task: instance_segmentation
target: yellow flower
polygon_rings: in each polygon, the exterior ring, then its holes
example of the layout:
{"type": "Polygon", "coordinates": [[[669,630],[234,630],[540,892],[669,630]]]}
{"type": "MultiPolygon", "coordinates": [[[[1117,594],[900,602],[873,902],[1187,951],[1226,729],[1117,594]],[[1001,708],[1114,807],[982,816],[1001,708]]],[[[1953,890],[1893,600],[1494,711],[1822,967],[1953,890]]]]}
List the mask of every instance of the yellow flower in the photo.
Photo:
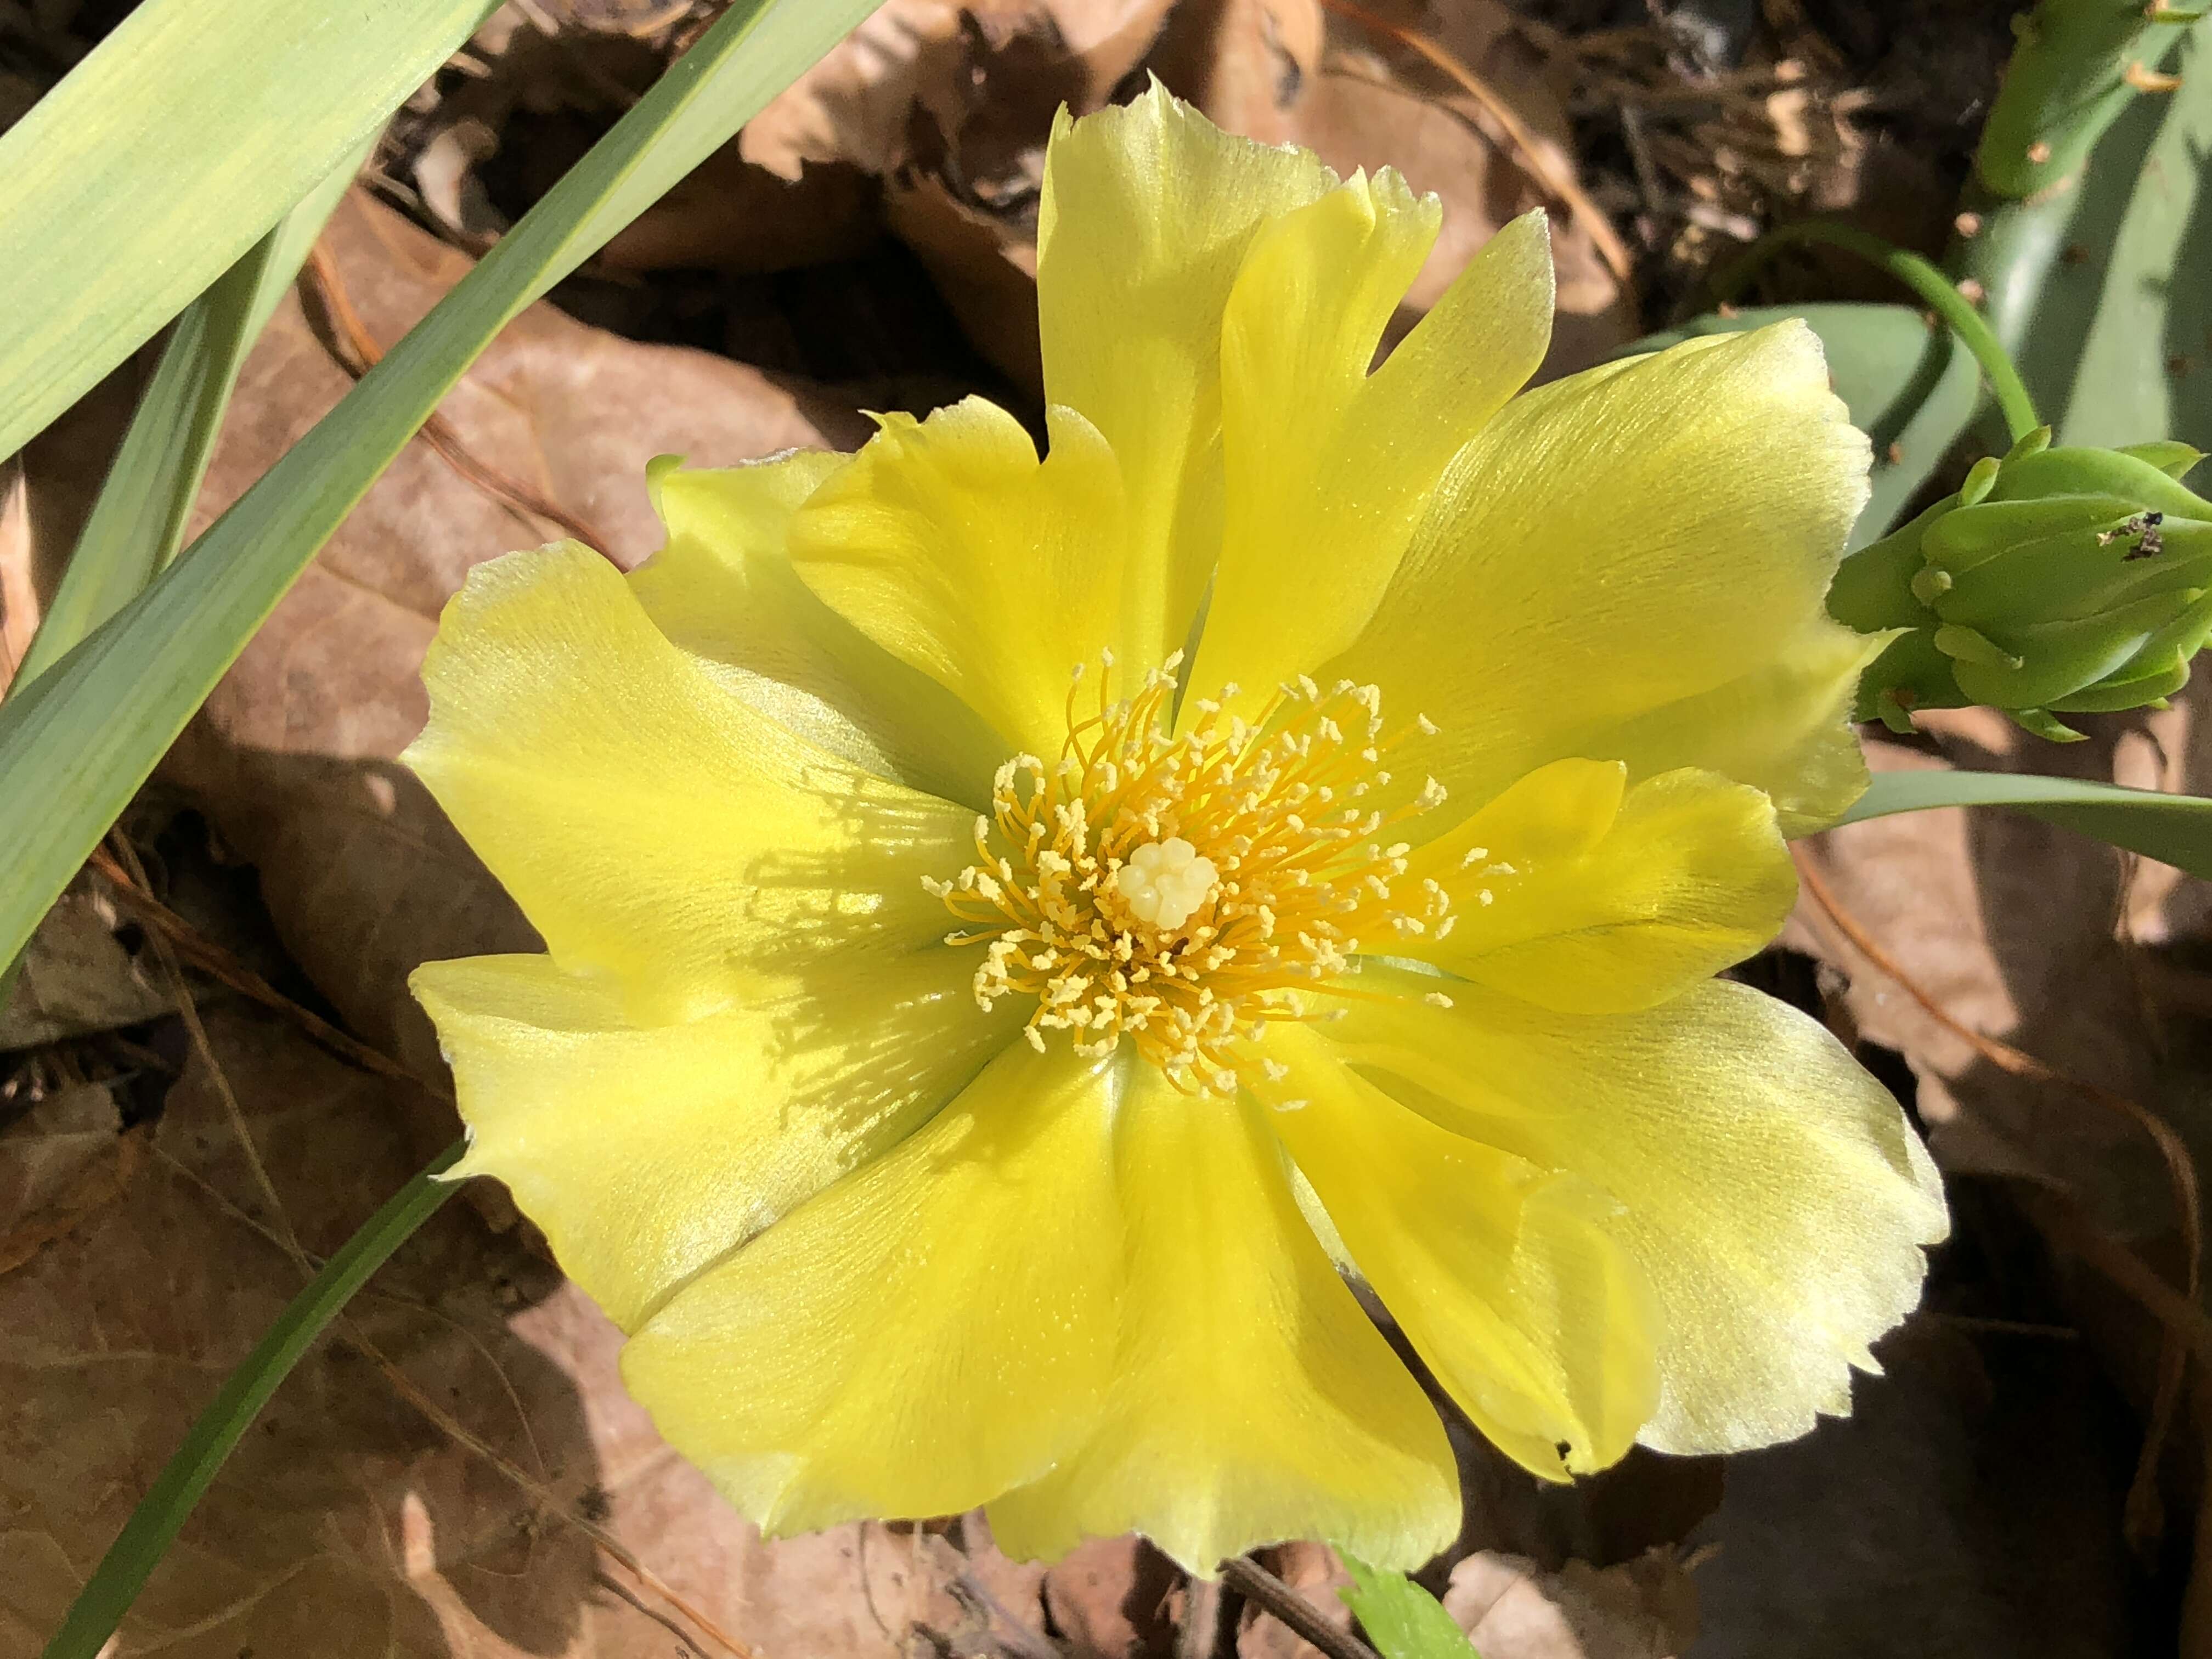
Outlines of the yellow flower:
{"type": "Polygon", "coordinates": [[[1381,1565],[1414,1566],[1458,1529],[1454,1464],[1434,1411],[1340,1276],[1356,1273],[1468,1415],[1505,1452],[1547,1479],[1607,1465],[1636,1443],[1685,1453],[1762,1445],[1849,1407],[1850,1369],[1912,1304],[1945,1212],[1931,1165],[1891,1098],[1812,1020],[1714,975],[1776,933],[1796,890],[1783,836],[1832,819],[1864,783],[1843,711],[1872,642],[1826,621],[1821,601],[1868,470],[1809,332],[1790,325],[1604,367],[1516,398],[1547,349],[1553,283],[1540,216],[1508,226],[1379,368],[1373,349],[1437,232],[1440,210],[1389,172],[1340,181],[1310,155],[1229,137],[1159,90],[1054,132],[1038,237],[1048,446],[981,399],[883,427],[861,452],[654,476],[669,544],[629,578],[572,544],[492,562],[450,605],[425,671],[433,715],[409,759],[544,935],[549,952],[427,964],[413,982],[443,1035],[473,1140],[464,1170],[504,1179],[572,1275],[629,1334],[623,1375],[669,1439],[771,1532],[981,1506],[1017,1556],[1136,1529],[1198,1571],[1270,1539],[1319,1536],[1381,1565]]]}

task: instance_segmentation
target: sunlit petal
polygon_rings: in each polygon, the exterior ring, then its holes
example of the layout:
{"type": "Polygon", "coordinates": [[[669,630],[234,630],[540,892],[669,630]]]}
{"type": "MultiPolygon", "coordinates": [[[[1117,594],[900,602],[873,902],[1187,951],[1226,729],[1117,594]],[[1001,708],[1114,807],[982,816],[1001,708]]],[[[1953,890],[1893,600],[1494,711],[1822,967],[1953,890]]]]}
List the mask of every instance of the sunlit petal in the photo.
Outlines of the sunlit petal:
{"type": "Polygon", "coordinates": [[[1283,1155],[1244,1104],[1180,1096],[1148,1066],[1127,1066],[1111,1171],[1123,1206],[1127,1296],[1113,1389],[1094,1433],[1047,1477],[995,1500],[988,1510],[998,1543],[1016,1556],[1056,1557],[1086,1536],[1140,1531],[1187,1567],[1202,1573],[1264,1541],[1323,1536],[1370,1562],[1411,1570],[1439,1551],[1457,1531],[1459,1512],[1451,1456],[1433,1409],[1345,1287],[1298,1212],[1283,1155]]]}
{"type": "Polygon", "coordinates": [[[1139,673],[1159,661],[1133,657],[1122,627],[1129,581],[1121,483],[1114,456],[1097,430],[1070,409],[1052,411],[1049,453],[1042,460],[1021,424],[995,405],[973,397],[919,422],[895,415],[848,465],[828,478],[794,517],[790,537],[793,565],[817,594],[884,650],[955,695],[999,733],[1005,748],[1052,755],[1066,729],[1071,671],[1119,647],[1127,667],[1139,673]]]}
{"type": "Polygon", "coordinates": [[[1564,759],[1534,771],[1410,859],[1409,880],[1437,880],[1455,902],[1450,920],[1391,940],[1385,952],[1430,961],[1486,985],[1552,1007],[1588,1012],[1626,1012],[1657,1003],[1761,950],[1780,930],[1796,899],[1796,872],[1765,794],[1714,773],[1687,769],[1662,773],[1627,787],[1624,763],[1564,759]]]}
{"type": "Polygon", "coordinates": [[[829,955],[898,955],[943,934],[944,915],[921,887],[921,877],[957,861],[972,831],[969,812],[866,774],[765,717],[655,628],[620,574],[592,550],[568,544],[481,564],[447,608],[422,674],[431,698],[430,724],[404,757],[540,933],[564,971],[612,975],[638,1020],[656,1024],[711,1011],[739,996],[788,988],[790,974],[829,955]]]}
{"type": "Polygon", "coordinates": [[[629,577],[630,585],[649,617],[677,644],[708,661],[738,695],[790,729],[867,771],[971,806],[988,798],[989,779],[1004,746],[974,714],[935,681],[895,659],[822,602],[791,568],[785,542],[792,514],[849,458],[823,452],[800,452],[774,460],[714,470],[660,469],[653,479],[656,504],[668,530],[666,544],[629,577]]]}
{"type": "Polygon", "coordinates": [[[1658,1310],[1640,1267],[1609,1231],[1618,1206],[1571,1169],[1551,1168],[1438,1127],[1352,1072],[1326,1039],[1307,1026],[1286,1026],[1270,1034],[1266,1050],[1284,1073],[1262,1076],[1254,1087],[1272,1109],[1272,1124],[1311,1182],[1352,1259],[1435,1374],[1494,1444],[1534,1473],[1552,1480],[1606,1466],[1622,1456],[1650,1415],[1657,1395],[1658,1310]]]}
{"type": "Polygon", "coordinates": [[[685,1288],[658,1310],[623,1351],[623,1378],[666,1438],[707,1474],[732,1502],[772,1534],[810,1530],[864,1516],[922,1516],[963,1510],[1052,1468],[1085,1439],[1109,1395],[1123,1295],[1113,1148],[1117,1096],[1113,1067],[1015,1044],[927,1127],[817,1196],[685,1288]]]}
{"type": "Polygon", "coordinates": [[[889,1148],[959,1091],[1012,1036],[1011,1021],[978,1018],[967,990],[971,964],[940,945],[856,971],[842,965],[779,1000],[669,1025],[633,1025],[611,981],[566,975],[545,957],[483,957],[422,965],[410,983],[436,1025],[471,1136],[459,1173],[497,1176],[544,1231],[559,1264],[624,1328],[633,1328],[676,1286],[853,1167],[889,1148]]]}
{"type": "Polygon", "coordinates": [[[1746,987],[1715,981],[1639,1014],[1595,1017],[1556,1013],[1471,986],[1449,985],[1449,1009],[1424,1000],[1437,981],[1371,966],[1358,982],[1386,995],[1347,1002],[1346,1018],[1325,1029],[1347,1063],[1444,1128],[1585,1179],[1620,1205],[1607,1227],[1640,1264],[1658,1299],[1660,1397],[1642,1442],[1673,1452],[1736,1450],[1803,1434],[1821,1413],[1849,1409],[1850,1369],[1875,1370],[1869,1346],[1916,1305],[1926,1269],[1922,1246],[1942,1241],[1948,1229],[1939,1177],[1895,1100],[1815,1021],[1746,987]]]}
{"type": "Polygon", "coordinates": [[[1381,684],[1387,701],[1423,712],[1443,728],[1428,766],[1467,805],[1483,801],[1547,761],[1571,757],[1627,762],[1632,779],[1688,765],[1723,770],[1786,801],[1792,830],[1847,805],[1853,769],[1842,714],[1856,671],[1855,635],[1824,619],[1824,595],[1849,528],[1866,498],[1869,449],[1832,391],[1817,337],[1794,321],[1572,376],[1510,403],[1455,459],[1361,641],[1325,672],[1381,684]]]}

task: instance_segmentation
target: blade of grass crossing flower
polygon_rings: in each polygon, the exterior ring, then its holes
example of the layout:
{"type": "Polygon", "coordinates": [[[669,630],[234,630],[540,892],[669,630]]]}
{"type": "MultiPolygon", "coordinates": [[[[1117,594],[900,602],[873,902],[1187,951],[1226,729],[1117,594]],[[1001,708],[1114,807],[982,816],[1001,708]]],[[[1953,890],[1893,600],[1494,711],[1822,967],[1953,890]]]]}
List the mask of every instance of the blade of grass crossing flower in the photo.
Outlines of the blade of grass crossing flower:
{"type": "Polygon", "coordinates": [[[1339,1552],[1354,1581],[1353,1587],[1338,1591],[1383,1659],[1480,1659],[1477,1650],[1443,1606],[1430,1594],[1402,1575],[1374,1568],[1339,1552]]]}
{"type": "Polygon", "coordinates": [[[2082,781],[2037,775],[1931,769],[1878,773],[1864,794],[1840,822],[1849,823],[1899,812],[1949,806],[1990,805],[2008,807],[2168,864],[2200,877],[2212,877],[2212,799],[2082,781]]]}
{"type": "Polygon", "coordinates": [[[439,1178],[462,1154],[459,1141],[428,1165],[343,1245],[279,1317],[202,1414],[76,1598],[59,1630],[45,1650],[44,1659],[95,1659],[238,1440],[321,1331],[383,1262],[459,1188],[439,1178]]]}
{"type": "Polygon", "coordinates": [[[298,0],[147,0],[0,140],[0,224],[8,228],[0,276],[0,456],[13,453],[208,288],[452,54],[489,9],[485,0],[353,0],[346,5],[302,6],[298,0]]]}
{"type": "Polygon", "coordinates": [[[373,138],[352,153],[179,317],[62,578],[10,689],[21,690],[143,589],[177,552],[242,363],[374,142],[373,138]]]}
{"type": "Polygon", "coordinates": [[[329,535],[498,331],[731,137],[741,125],[873,9],[878,0],[740,0],[714,24],[413,331],[186,552],[22,697],[0,705],[0,845],[10,848],[10,878],[0,890],[0,959],[9,959],[248,639],[329,535]]]}

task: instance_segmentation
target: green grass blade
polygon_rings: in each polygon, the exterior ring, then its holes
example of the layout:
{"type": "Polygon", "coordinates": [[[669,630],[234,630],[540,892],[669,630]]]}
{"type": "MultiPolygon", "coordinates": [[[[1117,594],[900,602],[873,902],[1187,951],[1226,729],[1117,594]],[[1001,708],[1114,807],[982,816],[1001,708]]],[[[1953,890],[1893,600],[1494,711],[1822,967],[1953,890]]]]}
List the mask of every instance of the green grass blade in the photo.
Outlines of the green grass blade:
{"type": "Polygon", "coordinates": [[[2011,808],[2203,877],[2212,877],[2212,799],[2082,781],[2029,775],[1938,770],[1913,770],[1876,773],[1868,791],[1840,822],[1848,823],[1899,812],[1949,806],[1989,805],[2011,808]]]}
{"type": "Polygon", "coordinates": [[[0,140],[0,219],[6,250],[0,280],[0,457],[15,452],[203,292],[352,152],[462,43],[488,9],[484,0],[350,0],[342,6],[286,0],[147,0],[0,140]]]}
{"type": "Polygon", "coordinates": [[[45,1659],[95,1659],[240,1437],[323,1329],[378,1267],[459,1188],[438,1178],[459,1159],[465,1147],[457,1141],[416,1176],[347,1241],[278,1318],[205,1409],[78,1595],[61,1627],[45,1650],[45,1659]]]}
{"type": "Polygon", "coordinates": [[[695,167],[872,9],[878,0],[739,0],[357,386],[177,562],[19,699],[0,704],[0,846],[9,849],[9,878],[0,889],[0,961],[9,961],[253,632],[348,512],[501,327],[695,167]]]}
{"type": "Polygon", "coordinates": [[[10,690],[20,690],[137,594],[177,552],[245,356],[293,281],[315,239],[368,155],[373,143],[357,149],[179,318],[62,577],[10,690]]]}

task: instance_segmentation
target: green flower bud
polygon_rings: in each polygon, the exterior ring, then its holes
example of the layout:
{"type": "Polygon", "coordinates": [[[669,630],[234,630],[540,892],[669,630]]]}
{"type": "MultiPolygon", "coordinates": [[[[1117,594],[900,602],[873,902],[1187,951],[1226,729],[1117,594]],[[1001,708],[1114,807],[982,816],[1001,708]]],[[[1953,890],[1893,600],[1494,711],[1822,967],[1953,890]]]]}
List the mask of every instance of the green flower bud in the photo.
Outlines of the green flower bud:
{"type": "Polygon", "coordinates": [[[1960,491],[1843,562],[1828,603],[1835,617],[1864,632],[1893,632],[1896,637],[1861,680],[1857,714],[1907,732],[1914,709],[1986,705],[2004,709],[2027,729],[2059,741],[2080,738],[2055,715],[2156,705],[2188,682],[2190,660],[2212,634],[2212,506],[2179,482],[2203,456],[2187,445],[2166,441],[2112,450],[2051,447],[2047,427],[2032,434],[2003,459],[1978,461],[1960,491]]]}

